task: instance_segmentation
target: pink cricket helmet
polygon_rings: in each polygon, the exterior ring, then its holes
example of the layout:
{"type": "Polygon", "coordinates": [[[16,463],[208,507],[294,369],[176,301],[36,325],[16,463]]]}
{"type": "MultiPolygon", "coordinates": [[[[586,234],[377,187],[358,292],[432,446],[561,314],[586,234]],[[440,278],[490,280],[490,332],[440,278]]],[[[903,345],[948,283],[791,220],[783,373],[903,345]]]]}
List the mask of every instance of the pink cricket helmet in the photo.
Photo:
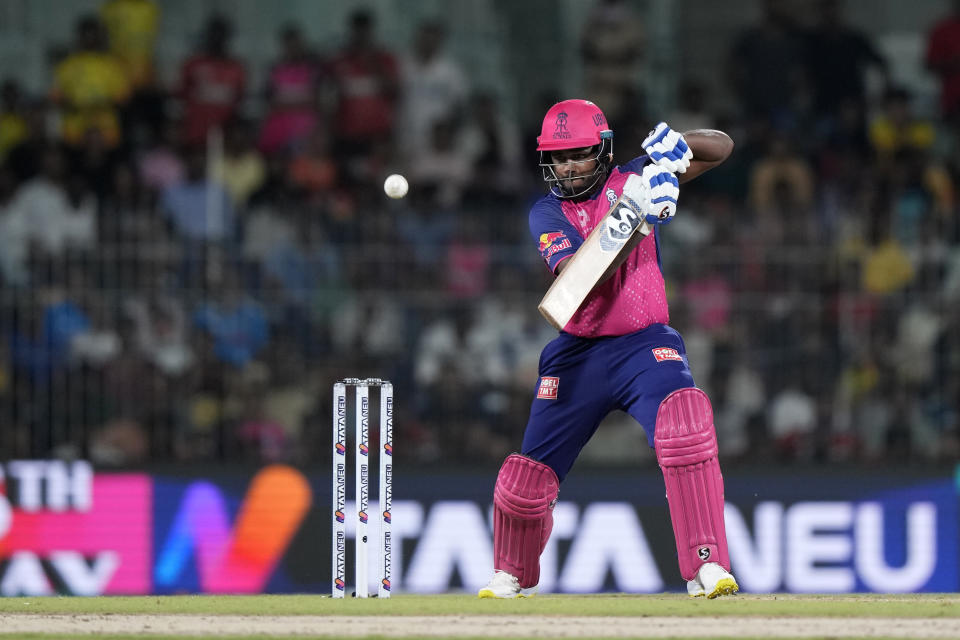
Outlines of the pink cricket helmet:
{"type": "Polygon", "coordinates": [[[588,147],[601,144],[603,139],[608,139],[612,137],[605,115],[593,102],[580,99],[568,99],[553,105],[547,112],[543,120],[541,135],[537,137],[539,151],[548,151],[588,147]]]}

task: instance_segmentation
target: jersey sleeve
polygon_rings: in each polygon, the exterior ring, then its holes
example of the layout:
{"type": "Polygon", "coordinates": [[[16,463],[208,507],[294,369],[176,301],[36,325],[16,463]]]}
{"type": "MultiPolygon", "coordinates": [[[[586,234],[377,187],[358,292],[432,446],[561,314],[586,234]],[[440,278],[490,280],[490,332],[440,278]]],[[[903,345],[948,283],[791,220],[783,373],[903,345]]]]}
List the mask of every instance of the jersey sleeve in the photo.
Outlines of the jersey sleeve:
{"type": "Polygon", "coordinates": [[[635,173],[639,174],[642,173],[643,168],[649,161],[648,155],[642,155],[631,160],[620,167],[621,172],[626,173],[635,173]]]}
{"type": "Polygon", "coordinates": [[[584,239],[563,213],[560,202],[553,198],[545,198],[538,201],[532,208],[529,215],[529,227],[532,238],[538,245],[538,249],[541,256],[550,270],[555,273],[559,263],[573,255],[582,243],[584,239]]]}

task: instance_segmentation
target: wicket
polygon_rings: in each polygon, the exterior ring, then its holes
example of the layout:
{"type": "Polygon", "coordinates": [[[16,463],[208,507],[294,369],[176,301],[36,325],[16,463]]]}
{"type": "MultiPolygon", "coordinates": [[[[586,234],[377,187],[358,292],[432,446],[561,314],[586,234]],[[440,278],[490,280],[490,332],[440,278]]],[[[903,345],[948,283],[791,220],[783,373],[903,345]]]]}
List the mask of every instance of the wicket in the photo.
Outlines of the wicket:
{"type": "Polygon", "coordinates": [[[393,386],[391,382],[377,378],[347,378],[334,384],[333,407],[332,524],[332,598],[343,598],[346,590],[346,542],[345,519],[346,504],[347,386],[355,389],[355,494],[357,516],[356,527],[355,572],[356,598],[368,598],[368,563],[369,437],[369,387],[378,387],[380,394],[380,414],[379,488],[378,501],[380,516],[378,597],[390,598],[392,566],[391,513],[392,507],[393,401],[393,386]]]}

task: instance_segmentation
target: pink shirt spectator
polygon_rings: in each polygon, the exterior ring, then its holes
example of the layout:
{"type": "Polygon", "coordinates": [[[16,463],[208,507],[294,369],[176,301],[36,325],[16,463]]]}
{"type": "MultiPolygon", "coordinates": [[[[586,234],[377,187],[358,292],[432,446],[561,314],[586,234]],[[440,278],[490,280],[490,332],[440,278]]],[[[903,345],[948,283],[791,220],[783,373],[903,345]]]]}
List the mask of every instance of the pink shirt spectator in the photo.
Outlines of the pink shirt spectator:
{"type": "Polygon", "coordinates": [[[185,171],[183,163],[179,156],[171,149],[163,147],[158,147],[145,152],[139,159],[139,170],[142,183],[149,188],[159,192],[182,181],[185,171]]]}
{"type": "Polygon", "coordinates": [[[694,279],[687,283],[683,288],[684,295],[690,306],[693,313],[693,319],[697,326],[707,331],[715,331],[726,325],[730,317],[732,306],[732,292],[730,284],[723,277],[716,275],[707,275],[706,277],[694,279]]]}
{"type": "Polygon", "coordinates": [[[291,143],[310,134],[318,122],[315,107],[315,98],[317,91],[318,76],[317,65],[308,59],[290,62],[283,62],[277,65],[271,73],[269,83],[272,99],[272,109],[264,123],[260,134],[259,147],[265,153],[273,153],[286,147],[291,143]]]}

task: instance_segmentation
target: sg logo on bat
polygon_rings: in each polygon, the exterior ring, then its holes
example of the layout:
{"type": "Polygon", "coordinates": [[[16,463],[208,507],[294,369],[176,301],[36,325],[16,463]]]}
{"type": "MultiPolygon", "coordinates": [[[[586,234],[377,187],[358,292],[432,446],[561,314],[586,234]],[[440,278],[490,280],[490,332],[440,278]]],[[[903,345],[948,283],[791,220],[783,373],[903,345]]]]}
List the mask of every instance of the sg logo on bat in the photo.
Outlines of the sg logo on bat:
{"type": "Polygon", "coordinates": [[[611,213],[604,221],[604,228],[601,233],[599,243],[601,250],[605,252],[612,252],[619,251],[630,237],[641,222],[640,216],[628,206],[624,204],[611,213]]]}

